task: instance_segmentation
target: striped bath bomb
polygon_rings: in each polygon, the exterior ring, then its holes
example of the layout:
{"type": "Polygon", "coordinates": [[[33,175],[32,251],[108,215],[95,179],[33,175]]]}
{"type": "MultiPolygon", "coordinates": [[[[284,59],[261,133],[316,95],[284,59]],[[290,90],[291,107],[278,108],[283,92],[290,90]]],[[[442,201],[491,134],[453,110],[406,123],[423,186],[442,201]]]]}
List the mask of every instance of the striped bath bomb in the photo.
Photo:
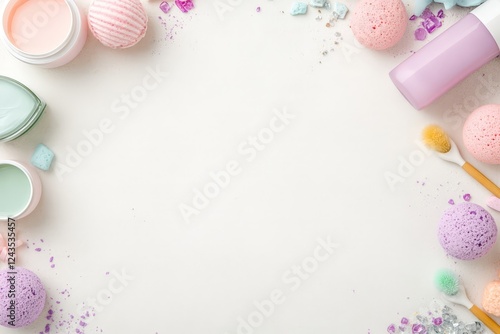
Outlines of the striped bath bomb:
{"type": "Polygon", "coordinates": [[[148,18],[147,14],[142,4],[139,0],[94,0],[89,7],[88,16],[89,27],[95,37],[104,45],[114,49],[119,48],[127,48],[132,46],[139,42],[146,34],[148,18]]]}

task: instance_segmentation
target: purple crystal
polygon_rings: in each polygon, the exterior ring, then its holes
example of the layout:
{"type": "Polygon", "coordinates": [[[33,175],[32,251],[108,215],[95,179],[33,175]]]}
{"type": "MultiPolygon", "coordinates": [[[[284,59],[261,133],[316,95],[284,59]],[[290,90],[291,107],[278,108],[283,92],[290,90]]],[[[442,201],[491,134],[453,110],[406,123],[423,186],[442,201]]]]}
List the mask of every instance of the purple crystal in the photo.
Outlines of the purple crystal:
{"type": "Polygon", "coordinates": [[[425,328],[422,324],[414,324],[412,327],[412,334],[422,334],[424,332],[425,328]]]}
{"type": "Polygon", "coordinates": [[[409,19],[409,20],[413,21],[417,19],[417,16],[416,15],[412,15],[409,19]]]}
{"type": "Polygon", "coordinates": [[[178,8],[184,13],[186,13],[195,7],[193,3],[192,0],[175,0],[175,3],[178,8]]]}
{"type": "Polygon", "coordinates": [[[442,23],[440,22],[438,18],[433,15],[433,16],[426,19],[424,20],[426,21],[422,22],[422,26],[425,28],[428,33],[433,33],[437,28],[441,27],[442,23]]]}
{"type": "Polygon", "coordinates": [[[471,195],[469,194],[465,194],[463,197],[463,199],[467,202],[469,202],[471,199],[471,195]]]}
{"type": "Polygon", "coordinates": [[[434,325],[439,326],[443,323],[443,319],[440,317],[435,318],[433,319],[433,323],[434,325]]]}
{"type": "Polygon", "coordinates": [[[431,17],[435,16],[429,8],[426,8],[420,16],[421,18],[426,19],[430,18],[431,17]]]}
{"type": "Polygon", "coordinates": [[[160,4],[159,8],[165,13],[168,13],[172,7],[171,7],[169,3],[165,1],[162,1],[160,4]]]}
{"type": "Polygon", "coordinates": [[[391,334],[397,333],[396,332],[396,328],[394,324],[392,324],[387,328],[387,332],[391,334]]]}
{"type": "Polygon", "coordinates": [[[447,202],[451,205],[454,205],[455,203],[453,199],[451,199],[447,202]]]}
{"type": "Polygon", "coordinates": [[[261,7],[257,7],[256,10],[256,12],[260,12],[261,11],[261,7]]]}
{"type": "Polygon", "coordinates": [[[404,316],[401,320],[401,324],[406,325],[410,324],[409,323],[409,319],[405,317],[404,316]]]}
{"type": "Polygon", "coordinates": [[[439,10],[436,16],[441,19],[443,19],[445,16],[444,12],[441,8],[441,10],[439,10]]]}
{"type": "Polygon", "coordinates": [[[426,39],[427,35],[427,33],[425,29],[423,28],[419,28],[415,30],[414,35],[416,39],[417,40],[422,41],[426,39]]]}

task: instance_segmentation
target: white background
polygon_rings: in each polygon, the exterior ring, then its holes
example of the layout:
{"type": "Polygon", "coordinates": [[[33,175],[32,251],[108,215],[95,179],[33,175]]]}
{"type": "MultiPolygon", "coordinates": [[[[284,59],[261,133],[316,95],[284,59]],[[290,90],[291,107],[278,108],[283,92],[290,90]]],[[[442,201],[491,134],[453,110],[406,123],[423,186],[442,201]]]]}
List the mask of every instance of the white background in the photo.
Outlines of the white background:
{"type": "MultiPolygon", "coordinates": [[[[40,172],[45,191],[37,211],[17,223],[19,235],[30,247],[18,250],[18,264],[36,272],[45,284],[49,299],[42,318],[30,327],[16,331],[21,334],[44,331],[46,310],[58,300],[61,306],[54,316],[66,321],[88,298],[104,297],[116,270],[134,277],[92,317],[85,333],[174,333],[237,334],[238,318],[247,319],[256,309],[254,302],[269,299],[273,290],[282,291],[284,299],[253,333],[321,334],[385,333],[388,325],[412,314],[440,296],[431,281],[438,268],[451,268],[461,276],[471,300],[480,306],[483,287],[498,276],[500,247],[498,243],[484,259],[463,262],[446,256],[437,239],[437,223],[450,198],[463,203],[462,194],[471,193],[473,202],[484,206],[490,194],[459,168],[423,151],[418,144],[422,128],[431,123],[440,124],[456,141],[464,156],[494,181],[500,184],[500,168],[474,160],[463,147],[460,128],[472,109],[466,106],[462,115],[452,112],[454,104],[462,107],[467,96],[473,98],[481,76],[491,74],[500,83],[500,61],[494,60],[424,111],[415,111],[392,85],[387,72],[428,42],[415,41],[412,34],[419,22],[411,22],[403,41],[390,51],[377,52],[357,47],[346,19],[333,28],[326,28],[327,15],[317,22],[315,9],[300,18],[288,15],[292,0],[241,1],[219,16],[212,0],[195,1],[196,9],[184,15],[175,7],[168,16],[159,11],[159,1],[144,2],[150,18],[146,37],[132,49],[114,50],[104,47],[91,34],[80,56],[67,66],[48,70],[23,64],[0,48],[0,72],[24,83],[49,104],[45,114],[35,128],[18,140],[0,145],[0,158],[28,161],[37,143],[44,143],[56,153],[56,163],[49,172],[40,172]],[[194,192],[211,182],[210,173],[220,171],[233,159],[238,162],[242,172],[187,224],[178,207],[192,204],[194,192]],[[250,163],[237,147],[268,126],[276,110],[285,110],[295,117],[250,163]],[[295,291],[286,279],[290,269],[313,255],[319,240],[329,238],[338,245],[334,252],[295,291]],[[141,85],[150,67],[169,74],[125,117],[113,112],[112,105],[141,85]],[[84,132],[97,128],[103,119],[109,119],[113,128],[74,169],[61,175],[70,153],[86,140],[84,132]],[[402,159],[423,158],[391,189],[384,174],[398,172],[402,159]],[[161,16],[173,31],[169,34],[157,16],[161,16]],[[50,267],[49,257],[53,256],[55,267],[50,267]],[[69,289],[70,297],[60,292],[69,289]]],[[[454,8],[431,38],[437,36],[468,11],[454,8]]],[[[500,103],[498,92],[480,103],[500,103]]],[[[65,326],[52,325],[51,333],[66,333],[65,326]]],[[[77,2],[86,13],[89,1],[77,2]]],[[[468,313],[462,312],[463,321],[473,319],[468,313]]],[[[498,222],[500,213],[489,210],[498,222]]],[[[490,89],[500,92],[498,83],[490,89]]]]}

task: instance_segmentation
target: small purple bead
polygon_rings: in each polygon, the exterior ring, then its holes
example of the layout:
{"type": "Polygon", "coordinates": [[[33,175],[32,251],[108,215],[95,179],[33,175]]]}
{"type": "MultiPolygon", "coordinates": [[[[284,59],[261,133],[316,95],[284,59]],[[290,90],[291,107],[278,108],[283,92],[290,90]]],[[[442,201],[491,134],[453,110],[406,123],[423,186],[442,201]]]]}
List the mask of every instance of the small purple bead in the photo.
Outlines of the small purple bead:
{"type": "Polygon", "coordinates": [[[417,40],[422,41],[426,39],[427,35],[427,33],[425,29],[423,28],[418,28],[417,30],[416,28],[414,35],[416,39],[417,40]]]}
{"type": "Polygon", "coordinates": [[[469,194],[465,194],[463,197],[464,200],[468,202],[471,200],[471,195],[469,194]]]}
{"type": "Polygon", "coordinates": [[[164,1],[163,0],[160,4],[159,8],[165,13],[168,13],[170,11],[171,7],[168,3],[169,2],[164,1]]]}
{"type": "Polygon", "coordinates": [[[387,331],[388,333],[392,334],[396,333],[396,328],[394,324],[392,324],[388,326],[387,331]]]}
{"type": "Polygon", "coordinates": [[[405,317],[404,316],[401,320],[401,324],[406,325],[410,324],[409,323],[409,319],[405,317]]]}
{"type": "Polygon", "coordinates": [[[451,205],[454,205],[455,203],[453,199],[451,199],[447,202],[451,205]]]}
{"type": "Polygon", "coordinates": [[[434,325],[439,326],[443,323],[443,319],[440,317],[435,318],[433,319],[433,323],[434,325]]]}

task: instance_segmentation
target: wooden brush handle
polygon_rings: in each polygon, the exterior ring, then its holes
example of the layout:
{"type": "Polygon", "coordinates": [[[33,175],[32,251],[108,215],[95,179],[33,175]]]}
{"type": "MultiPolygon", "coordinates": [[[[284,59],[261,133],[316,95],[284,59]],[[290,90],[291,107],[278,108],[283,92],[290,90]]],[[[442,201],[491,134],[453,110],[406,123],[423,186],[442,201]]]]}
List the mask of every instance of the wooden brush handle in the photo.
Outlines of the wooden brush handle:
{"type": "Polygon", "coordinates": [[[474,304],[470,309],[471,312],[481,321],[495,334],[500,334],[500,327],[497,323],[478,307],[474,304]]]}
{"type": "Polygon", "coordinates": [[[498,198],[500,198],[500,188],[490,180],[478,170],[468,162],[464,162],[466,163],[462,166],[463,169],[479,182],[493,194],[498,198]]]}

